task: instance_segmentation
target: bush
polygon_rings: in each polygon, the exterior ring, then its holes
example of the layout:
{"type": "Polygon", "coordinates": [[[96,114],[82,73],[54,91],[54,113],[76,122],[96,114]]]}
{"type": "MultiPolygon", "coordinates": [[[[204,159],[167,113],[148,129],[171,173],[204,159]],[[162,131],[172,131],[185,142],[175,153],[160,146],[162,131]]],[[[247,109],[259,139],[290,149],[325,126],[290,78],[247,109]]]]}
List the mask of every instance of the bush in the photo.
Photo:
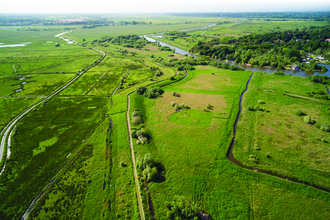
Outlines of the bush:
{"type": "Polygon", "coordinates": [[[137,94],[142,95],[147,91],[147,88],[143,86],[140,86],[135,89],[135,90],[137,94]]]}
{"type": "Polygon", "coordinates": [[[305,116],[306,115],[302,110],[298,109],[296,110],[295,110],[294,114],[298,116],[305,116]]]}
{"type": "Polygon", "coordinates": [[[138,111],[134,111],[131,116],[132,118],[136,116],[141,116],[139,112],[138,111]]]}
{"type": "Polygon", "coordinates": [[[279,71],[272,73],[275,75],[285,75],[283,72],[279,71]]]}
{"type": "Polygon", "coordinates": [[[320,129],[324,131],[329,132],[330,131],[330,127],[328,123],[323,123],[320,125],[320,129]]]}
{"type": "Polygon", "coordinates": [[[135,116],[134,118],[133,116],[132,123],[134,126],[144,123],[143,122],[143,120],[141,116],[135,116]]]}
{"type": "Polygon", "coordinates": [[[142,143],[140,142],[142,141],[138,140],[137,139],[136,144],[140,145],[142,143]]]}
{"type": "Polygon", "coordinates": [[[310,124],[314,124],[315,122],[316,121],[309,116],[305,116],[307,117],[304,117],[304,122],[310,124]]]}
{"type": "Polygon", "coordinates": [[[260,150],[260,147],[256,144],[254,144],[253,149],[256,150],[260,150]]]}
{"type": "Polygon", "coordinates": [[[125,163],[122,161],[121,160],[120,165],[123,167],[125,167],[125,163]]]}
{"type": "Polygon", "coordinates": [[[173,101],[171,103],[172,108],[173,107],[177,104],[173,101]]]}
{"type": "Polygon", "coordinates": [[[248,106],[248,110],[251,111],[255,111],[255,110],[252,106],[248,106]]]}
{"type": "Polygon", "coordinates": [[[258,103],[261,104],[265,104],[265,102],[261,100],[258,100],[258,103]]]}
{"type": "Polygon", "coordinates": [[[136,133],[136,134],[139,138],[140,136],[147,137],[147,133],[146,130],[142,129],[140,131],[139,129],[136,133]]]}
{"type": "Polygon", "coordinates": [[[145,137],[141,135],[142,136],[138,136],[138,138],[142,144],[148,144],[148,139],[145,137]]]}
{"type": "Polygon", "coordinates": [[[209,102],[207,105],[207,109],[210,109],[211,108],[211,104],[209,102]]]}
{"type": "Polygon", "coordinates": [[[172,96],[176,96],[176,92],[174,90],[172,93],[172,96]]]}

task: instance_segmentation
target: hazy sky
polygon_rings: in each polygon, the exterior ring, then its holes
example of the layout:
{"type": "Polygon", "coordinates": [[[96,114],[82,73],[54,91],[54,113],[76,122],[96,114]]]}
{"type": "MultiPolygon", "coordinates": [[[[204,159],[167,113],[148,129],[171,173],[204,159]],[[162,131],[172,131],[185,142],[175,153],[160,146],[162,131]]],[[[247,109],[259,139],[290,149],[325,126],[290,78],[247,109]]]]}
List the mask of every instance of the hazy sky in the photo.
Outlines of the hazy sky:
{"type": "Polygon", "coordinates": [[[157,0],[152,1],[150,0],[92,0],[85,1],[81,0],[14,0],[3,0],[0,4],[0,13],[114,13],[137,12],[247,12],[290,11],[330,11],[330,0],[233,0],[229,1],[217,0],[167,0],[163,1],[157,0]]]}

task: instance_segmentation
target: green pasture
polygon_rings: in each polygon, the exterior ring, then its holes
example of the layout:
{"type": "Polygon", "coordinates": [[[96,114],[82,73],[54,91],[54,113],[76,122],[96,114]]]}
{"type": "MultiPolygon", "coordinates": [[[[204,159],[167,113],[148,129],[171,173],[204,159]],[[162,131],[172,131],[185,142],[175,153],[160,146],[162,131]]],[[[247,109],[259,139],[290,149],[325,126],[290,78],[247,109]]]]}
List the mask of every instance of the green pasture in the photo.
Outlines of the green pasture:
{"type": "MultiPolygon", "coordinates": [[[[136,156],[145,154],[149,152],[153,154],[157,162],[163,166],[164,170],[157,180],[148,184],[156,211],[156,218],[165,219],[167,210],[163,201],[171,201],[174,195],[184,195],[190,201],[198,204],[199,208],[216,219],[265,219],[292,219],[299,218],[310,219],[316,217],[326,219],[330,213],[321,211],[330,205],[326,193],[297,184],[273,177],[242,169],[228,161],[225,156],[232,138],[232,126],[237,115],[239,96],[244,89],[250,73],[245,72],[228,71],[215,73],[223,75],[215,81],[220,84],[211,89],[218,90],[216,95],[211,92],[199,92],[205,91],[204,84],[196,84],[196,74],[189,74],[193,76],[176,84],[183,87],[190,83],[194,89],[182,89],[179,97],[173,97],[170,91],[175,91],[176,83],[170,86],[162,97],[155,99],[149,99],[136,94],[131,95],[131,114],[136,107],[142,116],[145,128],[150,137],[149,144],[143,145],[136,145],[133,140],[136,156]],[[172,100],[178,103],[187,103],[191,109],[184,110],[180,117],[192,110],[196,111],[207,100],[215,100],[213,96],[220,96],[223,101],[214,101],[214,108],[210,110],[214,114],[218,113],[218,117],[214,117],[210,127],[191,126],[194,117],[182,117],[180,123],[173,123],[174,108],[170,105],[172,100]],[[224,86],[229,82],[233,82],[232,86],[224,86]],[[270,207],[277,207],[281,204],[281,209],[274,209],[270,207]],[[305,206],[311,207],[307,210],[303,209],[305,206]]],[[[200,73],[205,77],[212,73],[200,73]]],[[[149,210],[145,207],[145,212],[150,216],[149,210]]],[[[142,198],[147,199],[145,190],[142,198]]]]}
{"type": "Polygon", "coordinates": [[[189,92],[194,93],[217,94],[221,94],[223,92],[236,93],[243,88],[249,74],[249,72],[241,71],[233,71],[226,69],[220,69],[215,67],[209,66],[195,66],[196,70],[188,71],[188,75],[185,80],[171,85],[165,88],[169,91],[171,90],[180,92],[181,91],[189,92]]]}
{"type": "Polygon", "coordinates": [[[327,159],[330,153],[328,140],[330,136],[328,132],[320,130],[315,125],[304,123],[304,116],[311,116],[318,123],[329,123],[330,119],[329,115],[330,103],[328,100],[323,100],[309,99],[305,94],[306,92],[322,90],[326,92],[325,87],[321,84],[316,84],[311,82],[306,78],[291,76],[275,76],[272,74],[265,74],[255,73],[251,81],[249,89],[244,97],[242,117],[238,126],[238,133],[234,153],[238,160],[249,166],[271,171],[282,175],[327,188],[330,186],[328,171],[329,164],[327,159]],[[248,110],[249,105],[253,107],[258,106],[270,112],[248,110]],[[297,96],[289,97],[282,94],[296,94],[297,96]],[[258,100],[262,100],[266,104],[258,104],[258,100]],[[302,112],[301,116],[296,113],[299,109],[302,112]]]}

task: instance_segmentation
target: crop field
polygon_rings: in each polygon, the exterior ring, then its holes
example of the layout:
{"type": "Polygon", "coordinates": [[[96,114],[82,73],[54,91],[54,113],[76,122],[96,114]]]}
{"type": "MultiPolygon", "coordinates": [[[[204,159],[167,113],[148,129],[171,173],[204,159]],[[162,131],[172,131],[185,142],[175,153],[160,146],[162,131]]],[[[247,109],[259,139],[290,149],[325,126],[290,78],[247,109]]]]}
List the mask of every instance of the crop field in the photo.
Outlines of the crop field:
{"type": "Polygon", "coordinates": [[[65,162],[69,154],[74,152],[83,140],[90,135],[97,123],[100,123],[107,110],[107,100],[104,98],[88,98],[79,97],[75,98],[56,98],[44,105],[39,107],[32,113],[22,119],[13,136],[12,153],[10,158],[7,163],[7,168],[0,179],[0,196],[7,199],[1,203],[1,218],[12,218],[21,216],[29,204],[30,201],[43,186],[57,171],[65,162]],[[53,140],[54,136],[58,138],[53,140]],[[24,181],[24,185],[20,184],[24,181]]]}
{"type": "Polygon", "coordinates": [[[325,87],[321,84],[312,83],[306,78],[290,76],[275,76],[271,74],[255,74],[250,84],[251,88],[247,93],[243,103],[243,117],[238,125],[239,131],[234,153],[238,160],[252,167],[256,167],[276,172],[288,177],[295,178],[308,183],[328,188],[330,185],[328,171],[328,158],[330,153],[328,139],[330,138],[329,133],[318,128],[317,125],[309,124],[304,122],[304,117],[309,116],[313,118],[318,124],[328,123],[330,119],[329,114],[330,102],[327,100],[314,99],[305,96],[305,92],[323,90],[326,92],[325,87]],[[253,107],[258,106],[270,112],[256,111],[251,111],[247,109],[249,106],[253,107]],[[282,94],[295,94],[296,96],[286,96],[282,94]],[[265,104],[258,104],[259,100],[265,101],[265,104]],[[244,132],[247,130],[251,131],[248,133],[244,132]],[[304,96],[307,100],[303,100],[304,96]]]}

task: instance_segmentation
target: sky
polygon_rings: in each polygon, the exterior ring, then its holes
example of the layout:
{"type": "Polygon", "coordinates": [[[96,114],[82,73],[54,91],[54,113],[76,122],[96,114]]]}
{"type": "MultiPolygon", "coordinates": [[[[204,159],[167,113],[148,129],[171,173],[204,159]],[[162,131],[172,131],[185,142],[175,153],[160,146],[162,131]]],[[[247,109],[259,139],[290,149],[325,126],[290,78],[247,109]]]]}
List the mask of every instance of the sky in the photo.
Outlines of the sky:
{"type": "Polygon", "coordinates": [[[154,1],[148,0],[94,0],[90,1],[76,0],[5,0],[0,3],[0,15],[3,13],[143,13],[166,12],[269,12],[318,11],[330,11],[330,0],[232,0],[228,1],[214,0],[167,0],[163,1],[155,0],[154,1]]]}

